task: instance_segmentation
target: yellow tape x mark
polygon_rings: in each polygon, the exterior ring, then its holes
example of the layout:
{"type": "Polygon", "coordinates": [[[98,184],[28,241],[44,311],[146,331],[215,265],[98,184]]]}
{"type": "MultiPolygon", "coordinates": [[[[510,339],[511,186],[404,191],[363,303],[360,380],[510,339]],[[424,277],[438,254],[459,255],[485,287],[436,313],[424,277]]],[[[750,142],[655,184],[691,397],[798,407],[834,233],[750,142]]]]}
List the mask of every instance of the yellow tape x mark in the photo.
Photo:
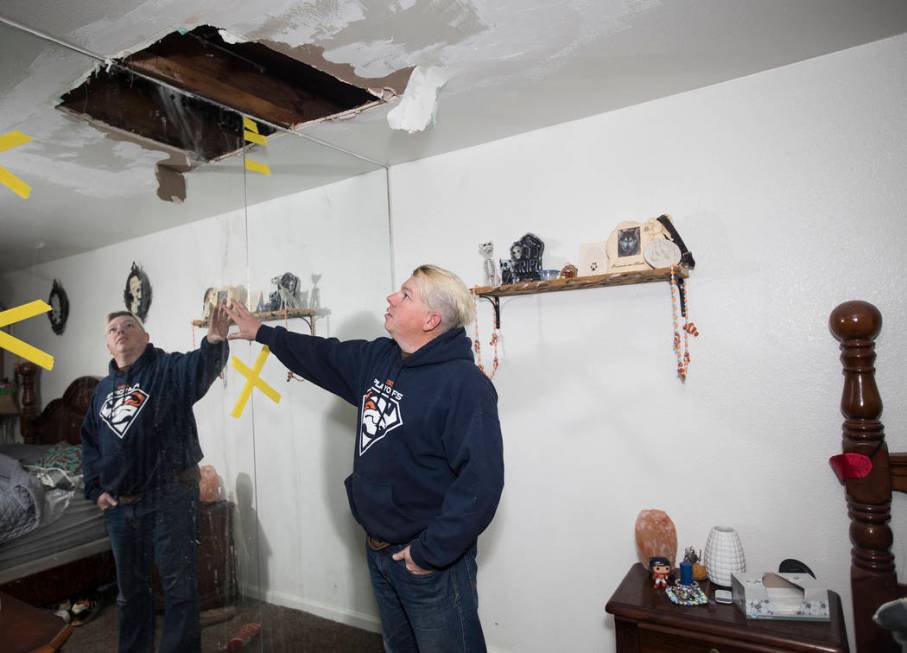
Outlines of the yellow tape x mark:
{"type": "MultiPolygon", "coordinates": [[[[16,194],[24,199],[28,199],[31,192],[31,186],[26,182],[5,168],[0,165],[0,184],[6,186],[16,194]]],[[[15,148],[25,144],[31,141],[32,137],[25,134],[18,130],[0,134],[0,152],[15,148]]]]}
{"type": "Polygon", "coordinates": [[[269,385],[260,378],[260,373],[270,352],[266,345],[260,353],[252,370],[234,355],[231,360],[233,367],[246,377],[247,381],[231,413],[232,417],[236,418],[240,417],[251,395],[252,391],[256,387],[275,403],[279,403],[281,395],[269,385]]]}
{"type": "MultiPolygon", "coordinates": [[[[30,361],[49,371],[53,369],[54,357],[0,330],[0,347],[7,350],[20,357],[30,361]]],[[[52,310],[48,304],[40,299],[5,311],[0,312],[0,328],[47,312],[52,310]]]]}
{"type": "MultiPolygon", "coordinates": [[[[243,115],[244,138],[246,141],[258,144],[263,146],[267,146],[267,137],[259,133],[258,127],[255,121],[243,115]]],[[[250,159],[245,159],[244,165],[247,170],[265,175],[271,175],[271,170],[266,164],[250,159]]]]}

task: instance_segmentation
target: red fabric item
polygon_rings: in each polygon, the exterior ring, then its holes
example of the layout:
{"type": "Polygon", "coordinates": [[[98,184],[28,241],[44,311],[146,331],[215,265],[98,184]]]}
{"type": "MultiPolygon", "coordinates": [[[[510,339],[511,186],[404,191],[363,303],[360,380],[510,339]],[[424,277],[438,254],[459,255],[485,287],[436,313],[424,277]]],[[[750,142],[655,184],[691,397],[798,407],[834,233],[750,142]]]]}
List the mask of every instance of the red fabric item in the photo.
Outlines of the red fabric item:
{"type": "Polygon", "coordinates": [[[239,629],[230,640],[225,649],[230,652],[237,651],[244,647],[248,643],[261,631],[261,624],[255,623],[247,623],[240,627],[239,629]]]}
{"type": "Polygon", "coordinates": [[[829,458],[829,462],[833,470],[841,483],[848,479],[855,478],[864,478],[869,474],[873,466],[872,460],[864,454],[852,453],[842,453],[829,458]]]}

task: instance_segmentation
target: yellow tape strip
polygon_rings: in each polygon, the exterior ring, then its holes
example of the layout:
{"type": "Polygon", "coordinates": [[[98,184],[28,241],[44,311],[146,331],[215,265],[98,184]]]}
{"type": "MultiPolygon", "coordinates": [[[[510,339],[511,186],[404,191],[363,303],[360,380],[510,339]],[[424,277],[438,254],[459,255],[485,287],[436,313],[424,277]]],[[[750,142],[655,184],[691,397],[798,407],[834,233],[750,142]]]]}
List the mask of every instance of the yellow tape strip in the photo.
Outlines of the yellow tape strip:
{"type": "Polygon", "coordinates": [[[267,144],[267,137],[260,134],[245,130],[244,135],[245,140],[254,143],[264,146],[268,145],[267,144]]]}
{"type": "Polygon", "coordinates": [[[31,186],[26,182],[5,168],[0,165],[0,184],[7,187],[23,199],[28,199],[31,193],[31,186]]]}
{"type": "Polygon", "coordinates": [[[244,116],[243,119],[243,125],[244,129],[248,130],[255,133],[259,132],[257,125],[253,120],[249,118],[244,116]]]}
{"type": "Polygon", "coordinates": [[[18,130],[0,134],[0,152],[23,145],[31,141],[32,137],[18,130]]]}
{"type": "Polygon", "coordinates": [[[259,173],[265,175],[270,175],[271,171],[268,165],[250,159],[245,159],[245,168],[250,171],[259,173]]]}
{"type": "Polygon", "coordinates": [[[11,352],[15,355],[30,361],[49,371],[53,370],[54,362],[54,357],[49,354],[10,335],[4,332],[0,332],[0,348],[5,349],[11,352]]]}
{"type": "Polygon", "coordinates": [[[51,311],[51,307],[41,299],[0,312],[0,328],[51,311]]]}
{"type": "MultiPolygon", "coordinates": [[[[0,331],[0,348],[5,349],[20,357],[30,361],[49,371],[53,369],[55,357],[6,333],[0,331]]],[[[45,302],[41,300],[34,301],[5,311],[0,312],[0,328],[50,311],[51,307],[45,302]]]]}
{"type": "Polygon", "coordinates": [[[253,369],[248,368],[242,361],[235,356],[231,360],[232,366],[246,378],[247,382],[242,391],[231,414],[235,419],[240,417],[255,387],[276,403],[280,402],[281,395],[269,385],[260,378],[260,373],[270,352],[265,345],[260,352],[253,369]]]}

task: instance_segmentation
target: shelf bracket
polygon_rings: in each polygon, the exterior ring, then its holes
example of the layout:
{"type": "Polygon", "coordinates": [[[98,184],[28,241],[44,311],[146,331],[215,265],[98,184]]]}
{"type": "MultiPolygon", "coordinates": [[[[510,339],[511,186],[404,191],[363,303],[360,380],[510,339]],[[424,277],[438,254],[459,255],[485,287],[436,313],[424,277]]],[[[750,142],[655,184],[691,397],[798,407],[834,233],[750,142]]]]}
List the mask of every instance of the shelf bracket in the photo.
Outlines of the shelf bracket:
{"type": "Polygon", "coordinates": [[[479,295],[484,299],[488,300],[492,305],[494,311],[495,319],[495,329],[500,330],[500,298],[496,296],[484,295],[479,295]]]}

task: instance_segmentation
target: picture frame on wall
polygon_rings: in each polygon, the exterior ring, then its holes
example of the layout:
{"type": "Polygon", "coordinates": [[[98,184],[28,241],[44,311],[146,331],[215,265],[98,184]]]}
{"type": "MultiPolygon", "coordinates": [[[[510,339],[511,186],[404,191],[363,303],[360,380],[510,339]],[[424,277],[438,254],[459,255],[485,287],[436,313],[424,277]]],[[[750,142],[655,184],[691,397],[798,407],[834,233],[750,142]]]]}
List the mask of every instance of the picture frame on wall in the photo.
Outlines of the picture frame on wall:
{"type": "Polygon", "coordinates": [[[48,303],[51,307],[51,311],[47,315],[54,333],[61,336],[64,331],[69,314],[69,302],[68,297],[61,283],[56,279],[54,279],[52,288],[48,299],[48,303]]]}
{"type": "Polygon", "coordinates": [[[126,285],[124,291],[124,301],[126,309],[139,317],[144,322],[148,313],[151,304],[152,296],[152,290],[150,281],[145,273],[140,266],[133,262],[129,275],[127,276],[126,285]]]}

